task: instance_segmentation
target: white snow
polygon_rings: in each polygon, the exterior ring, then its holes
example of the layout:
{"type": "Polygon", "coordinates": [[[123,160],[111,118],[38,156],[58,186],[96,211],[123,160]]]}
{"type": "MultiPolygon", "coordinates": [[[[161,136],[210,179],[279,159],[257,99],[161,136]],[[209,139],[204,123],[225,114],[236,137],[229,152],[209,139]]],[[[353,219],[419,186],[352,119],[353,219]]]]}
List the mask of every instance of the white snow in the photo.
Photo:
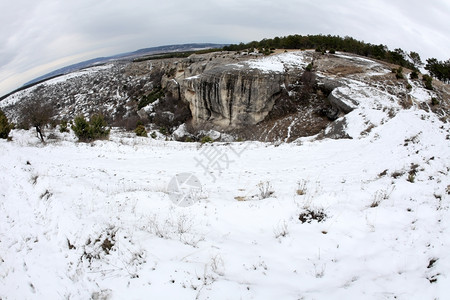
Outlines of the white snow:
{"type": "MultiPolygon", "coordinates": [[[[135,134],[112,131],[110,140],[78,144],[73,134],[53,132],[59,139],[40,144],[33,131],[12,130],[12,141],[0,140],[0,299],[322,299],[446,299],[450,291],[450,195],[450,125],[440,121],[438,117],[415,106],[407,110],[401,108],[396,97],[359,80],[349,80],[338,90],[359,104],[345,117],[346,133],[353,138],[340,140],[303,138],[291,144],[243,143],[182,143],[134,137],[135,134]],[[174,186],[168,186],[176,174],[190,173],[200,180],[202,189],[188,196],[196,202],[188,207],[177,207],[171,200],[174,186]],[[326,214],[323,220],[300,221],[314,212],[326,214]]],[[[268,72],[307,64],[300,51],[249,61],[251,66],[268,72]]],[[[431,94],[412,82],[411,95],[418,101],[428,101],[431,94]]],[[[181,126],[177,132],[182,134],[185,128],[181,126]]]]}
{"type": "Polygon", "coordinates": [[[37,88],[37,86],[33,86],[33,87],[28,88],[13,94],[5,98],[4,100],[0,101],[0,108],[3,108],[8,106],[13,105],[20,101],[23,98],[29,95],[33,90],[37,88]]]}
{"type": "Polygon", "coordinates": [[[84,69],[64,75],[49,80],[42,83],[42,84],[47,85],[54,85],[59,83],[64,82],[72,78],[83,76],[98,72],[99,71],[108,69],[112,68],[115,64],[107,64],[105,65],[97,66],[84,69]]]}
{"type": "Polygon", "coordinates": [[[334,54],[335,56],[347,59],[347,60],[358,61],[359,61],[371,64],[377,64],[373,60],[365,58],[359,56],[353,55],[344,54],[340,52],[336,52],[338,53],[334,54]]]}
{"type": "Polygon", "coordinates": [[[196,76],[191,76],[184,79],[186,80],[191,80],[195,79],[200,78],[200,75],[194,75],[196,76]]]}
{"type": "Polygon", "coordinates": [[[261,70],[264,72],[284,72],[286,67],[297,68],[306,66],[310,62],[310,58],[307,57],[307,52],[303,51],[296,51],[294,52],[288,52],[255,59],[250,60],[245,62],[249,67],[261,70]]]}
{"type": "MultiPolygon", "coordinates": [[[[450,291],[449,212],[450,156],[448,134],[449,126],[440,122],[434,115],[413,108],[399,111],[396,116],[381,123],[365,136],[354,139],[313,141],[304,138],[301,144],[282,144],[278,146],[254,142],[205,145],[157,141],[150,138],[138,138],[114,132],[109,141],[98,141],[92,144],[76,143],[70,134],[60,135],[60,140],[41,145],[32,131],[12,131],[13,142],[0,140],[0,299],[85,299],[89,298],[132,299],[374,299],[445,299],[450,291]],[[176,173],[191,172],[201,180],[202,192],[195,195],[196,204],[187,208],[177,207],[171,202],[167,184],[176,173]],[[323,222],[300,223],[299,215],[309,210],[323,210],[327,216],[323,222]],[[415,163],[417,172],[413,180],[407,181],[415,163]],[[265,187],[268,198],[261,197],[265,187]]],[[[359,108],[350,114],[359,114],[364,108],[359,108]]]]}
{"type": "Polygon", "coordinates": [[[78,77],[83,76],[89,75],[100,71],[112,68],[115,64],[107,64],[105,65],[97,66],[84,69],[64,75],[48,80],[36,85],[26,89],[13,94],[1,101],[0,102],[0,108],[1,108],[16,104],[19,101],[31,93],[32,91],[41,86],[55,85],[59,83],[64,82],[70,79],[78,77]]]}

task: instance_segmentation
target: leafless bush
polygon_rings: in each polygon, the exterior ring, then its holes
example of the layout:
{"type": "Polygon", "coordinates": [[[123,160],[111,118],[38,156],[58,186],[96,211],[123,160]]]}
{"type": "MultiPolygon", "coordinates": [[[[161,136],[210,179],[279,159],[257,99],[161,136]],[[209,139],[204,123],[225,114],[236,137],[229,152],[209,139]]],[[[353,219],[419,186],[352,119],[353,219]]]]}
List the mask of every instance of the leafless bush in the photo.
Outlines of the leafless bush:
{"type": "Polygon", "coordinates": [[[274,232],[275,238],[278,238],[287,236],[289,232],[288,230],[288,226],[286,222],[286,221],[283,220],[283,222],[281,222],[274,228],[274,232]]]}
{"type": "Polygon", "coordinates": [[[218,275],[221,276],[225,275],[224,274],[224,262],[221,256],[219,254],[214,256],[211,259],[210,266],[212,271],[218,275]]]}
{"type": "Polygon", "coordinates": [[[386,192],[382,190],[378,190],[375,194],[373,198],[372,202],[370,206],[372,208],[378,207],[379,205],[382,201],[387,199],[389,197],[386,194],[386,192]]]}
{"type": "Polygon", "coordinates": [[[269,181],[264,181],[266,182],[260,182],[258,185],[259,193],[259,197],[260,199],[264,199],[268,198],[274,194],[274,192],[272,189],[272,187],[269,181]]]}
{"type": "Polygon", "coordinates": [[[381,202],[385,200],[389,199],[390,195],[391,195],[395,188],[394,184],[389,190],[389,188],[382,190],[377,190],[373,197],[372,203],[370,205],[371,209],[372,208],[378,207],[381,202]]]}
{"type": "Polygon", "coordinates": [[[178,240],[184,244],[194,247],[197,247],[198,243],[203,240],[203,237],[195,233],[193,229],[194,224],[194,220],[186,215],[182,215],[175,217],[160,218],[156,215],[154,215],[149,219],[148,228],[152,233],[161,238],[166,239],[178,240]]]}
{"type": "Polygon", "coordinates": [[[25,103],[20,107],[19,111],[21,122],[21,127],[24,128],[34,127],[36,129],[36,133],[39,139],[44,143],[44,137],[43,128],[49,123],[51,119],[54,115],[54,107],[49,103],[45,103],[37,98],[33,100],[25,103]]]}
{"type": "Polygon", "coordinates": [[[297,192],[296,190],[297,195],[305,195],[307,190],[306,184],[306,180],[303,179],[299,181],[297,187],[297,192]]]}

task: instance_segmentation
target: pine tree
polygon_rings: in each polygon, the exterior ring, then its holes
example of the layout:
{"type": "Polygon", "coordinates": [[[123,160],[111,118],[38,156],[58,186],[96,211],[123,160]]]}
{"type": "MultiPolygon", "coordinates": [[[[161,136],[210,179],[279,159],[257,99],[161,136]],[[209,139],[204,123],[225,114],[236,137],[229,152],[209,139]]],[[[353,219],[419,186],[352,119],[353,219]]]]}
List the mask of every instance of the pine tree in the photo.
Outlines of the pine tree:
{"type": "Polygon", "coordinates": [[[6,116],[2,110],[0,108],[0,138],[5,139],[7,139],[11,130],[13,127],[13,125],[9,123],[9,122],[6,116]]]}

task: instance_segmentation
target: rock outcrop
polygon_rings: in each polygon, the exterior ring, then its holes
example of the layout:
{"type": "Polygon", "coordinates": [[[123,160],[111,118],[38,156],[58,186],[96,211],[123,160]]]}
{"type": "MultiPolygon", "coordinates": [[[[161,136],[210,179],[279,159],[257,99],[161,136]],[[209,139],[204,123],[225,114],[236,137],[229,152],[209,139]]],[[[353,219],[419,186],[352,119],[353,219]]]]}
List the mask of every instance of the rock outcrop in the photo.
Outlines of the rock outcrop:
{"type": "MultiPolygon", "coordinates": [[[[442,117],[447,117],[448,87],[434,83],[435,91],[424,90],[420,80],[396,79],[390,65],[351,54],[342,53],[322,55],[313,51],[282,51],[266,57],[253,54],[225,51],[192,55],[188,57],[141,60],[133,62],[118,61],[52,79],[11,95],[0,101],[0,106],[10,120],[20,124],[20,107],[37,98],[55,108],[54,120],[72,120],[78,115],[88,116],[99,112],[107,116],[111,125],[133,130],[138,122],[144,122],[149,130],[162,130],[169,135],[183,124],[190,140],[198,140],[201,135],[212,135],[208,130],[215,130],[235,139],[286,142],[294,141],[300,137],[316,135],[323,132],[322,137],[340,138],[345,137],[357,137],[361,130],[366,133],[377,124],[390,118],[400,109],[416,105],[422,99],[438,98],[442,105],[430,106],[422,100],[422,107],[440,112],[442,117]],[[362,109],[371,110],[372,114],[366,116],[354,113],[362,109]],[[360,122],[351,133],[348,125],[360,122]]],[[[182,140],[177,131],[174,137],[182,140]]]]}
{"type": "Polygon", "coordinates": [[[244,68],[238,65],[224,65],[204,72],[200,75],[194,76],[183,80],[181,86],[182,98],[189,103],[193,118],[194,125],[200,125],[207,122],[222,128],[233,128],[254,125],[262,121],[272,109],[275,102],[280,96],[285,78],[283,74],[272,72],[261,72],[260,70],[244,68]]]}
{"type": "Polygon", "coordinates": [[[332,106],[336,108],[340,111],[346,114],[347,113],[351,112],[353,110],[358,106],[358,102],[353,99],[349,97],[348,93],[344,93],[350,88],[346,87],[338,87],[333,90],[328,96],[328,100],[332,106]]]}

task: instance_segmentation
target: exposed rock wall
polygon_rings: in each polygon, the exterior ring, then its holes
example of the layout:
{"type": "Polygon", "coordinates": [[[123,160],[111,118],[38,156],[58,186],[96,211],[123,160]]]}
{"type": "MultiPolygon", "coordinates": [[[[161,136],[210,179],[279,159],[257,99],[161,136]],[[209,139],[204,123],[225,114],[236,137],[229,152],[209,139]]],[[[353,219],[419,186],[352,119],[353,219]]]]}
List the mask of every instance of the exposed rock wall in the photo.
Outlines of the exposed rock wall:
{"type": "Polygon", "coordinates": [[[224,128],[230,128],[239,127],[256,124],[264,119],[271,110],[275,102],[280,95],[285,78],[282,74],[272,73],[264,73],[260,71],[252,69],[244,69],[238,66],[230,65],[226,65],[211,69],[199,75],[186,79],[182,81],[182,99],[188,101],[192,113],[194,125],[200,125],[205,122],[211,123],[224,128]]]}
{"type": "Polygon", "coordinates": [[[339,87],[337,88],[336,88],[329,94],[328,99],[331,105],[336,108],[340,111],[346,114],[347,113],[351,112],[353,110],[358,106],[358,102],[352,99],[348,94],[349,93],[342,92],[348,90],[348,88],[346,87],[339,87]]]}
{"type": "MultiPolygon", "coordinates": [[[[281,52],[267,57],[234,52],[219,52],[190,56],[186,58],[175,58],[133,62],[118,61],[107,65],[84,70],[45,82],[10,96],[0,102],[0,106],[10,119],[18,123],[20,105],[36,98],[54,105],[56,113],[54,119],[72,119],[78,115],[88,116],[99,111],[108,116],[113,126],[133,126],[139,117],[155,128],[167,127],[170,131],[186,120],[192,120],[193,130],[199,132],[205,127],[228,133],[240,138],[267,141],[293,141],[299,137],[315,135],[334,121],[337,129],[327,131],[325,137],[337,137],[346,123],[339,119],[353,110],[367,107],[383,112],[387,102],[392,116],[393,106],[408,105],[408,99],[415,99],[426,93],[430,99],[435,96],[443,103],[448,103],[448,92],[435,82],[435,91],[422,91],[422,81],[396,79],[389,66],[369,59],[348,54],[324,55],[310,51],[281,52]],[[165,94],[137,111],[161,86],[165,94]],[[313,67],[311,72],[316,75],[308,77],[304,70],[310,63],[313,67]],[[407,90],[407,84],[413,88],[407,90]]],[[[441,110],[442,104],[430,109],[441,110]]],[[[424,108],[431,108],[423,101],[424,108]]]]}

